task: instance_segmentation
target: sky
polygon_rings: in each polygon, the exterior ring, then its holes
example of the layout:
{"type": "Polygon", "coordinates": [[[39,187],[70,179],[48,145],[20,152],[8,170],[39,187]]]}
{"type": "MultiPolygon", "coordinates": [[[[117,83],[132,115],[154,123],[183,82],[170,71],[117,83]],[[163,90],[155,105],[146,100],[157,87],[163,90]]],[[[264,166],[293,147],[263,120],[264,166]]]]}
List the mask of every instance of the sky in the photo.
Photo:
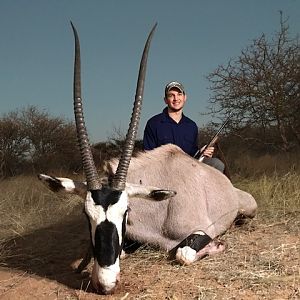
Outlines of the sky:
{"type": "Polygon", "coordinates": [[[184,84],[187,95],[187,101],[184,112],[201,127],[210,121],[210,117],[204,115],[207,111],[211,94],[206,76],[220,65],[226,65],[231,58],[236,58],[243,50],[264,33],[270,39],[280,28],[280,11],[287,17],[291,35],[300,34],[300,0],[294,0],[166,0],[25,0],[0,0],[0,115],[33,105],[55,117],[61,117],[73,122],[73,97],[72,92],[74,44],[70,21],[77,27],[81,45],[82,81],[82,93],[85,119],[91,143],[105,141],[119,131],[126,133],[132,109],[140,60],[145,41],[150,30],[154,24],[158,23],[149,54],[143,105],[138,138],[142,138],[144,128],[147,120],[152,116],[161,112],[164,107],[164,87],[169,81],[178,80],[184,84]]]}

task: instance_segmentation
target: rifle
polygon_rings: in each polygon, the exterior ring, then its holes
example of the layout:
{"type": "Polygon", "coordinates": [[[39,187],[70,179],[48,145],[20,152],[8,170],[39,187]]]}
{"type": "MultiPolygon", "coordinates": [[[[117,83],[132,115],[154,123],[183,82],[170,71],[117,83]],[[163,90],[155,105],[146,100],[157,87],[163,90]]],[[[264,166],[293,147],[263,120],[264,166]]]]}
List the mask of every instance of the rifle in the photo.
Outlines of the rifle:
{"type": "Polygon", "coordinates": [[[226,119],[219,129],[218,130],[214,135],[210,142],[201,150],[199,150],[195,153],[194,158],[196,158],[200,161],[202,161],[204,159],[204,155],[203,154],[206,149],[210,147],[213,147],[216,142],[218,139],[218,137],[222,130],[224,129],[228,122],[232,114],[233,113],[229,113],[228,117],[226,119]]]}

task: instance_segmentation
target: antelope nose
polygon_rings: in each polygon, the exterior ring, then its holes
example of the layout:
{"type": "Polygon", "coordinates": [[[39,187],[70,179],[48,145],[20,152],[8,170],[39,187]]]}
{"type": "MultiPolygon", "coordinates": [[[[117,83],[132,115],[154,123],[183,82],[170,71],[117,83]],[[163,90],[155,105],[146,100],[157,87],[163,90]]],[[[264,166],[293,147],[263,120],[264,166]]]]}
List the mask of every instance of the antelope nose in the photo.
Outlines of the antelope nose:
{"type": "Polygon", "coordinates": [[[108,295],[113,294],[115,291],[120,281],[120,273],[118,273],[116,277],[116,278],[115,282],[111,282],[110,284],[106,285],[102,283],[99,281],[93,282],[93,286],[96,291],[101,294],[108,295]]]}
{"type": "Polygon", "coordinates": [[[116,288],[117,284],[113,287],[108,288],[103,285],[99,282],[94,287],[98,293],[106,295],[109,295],[114,293],[116,288]]]}

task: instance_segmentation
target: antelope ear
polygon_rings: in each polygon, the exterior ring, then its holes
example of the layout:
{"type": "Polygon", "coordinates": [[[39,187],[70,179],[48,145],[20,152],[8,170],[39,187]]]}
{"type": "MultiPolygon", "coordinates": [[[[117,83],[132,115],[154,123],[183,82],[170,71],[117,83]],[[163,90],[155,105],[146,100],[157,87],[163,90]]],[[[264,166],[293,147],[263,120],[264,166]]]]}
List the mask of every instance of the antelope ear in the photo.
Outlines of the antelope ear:
{"type": "Polygon", "coordinates": [[[50,190],[56,193],[61,192],[69,193],[78,195],[84,199],[86,199],[87,187],[86,182],[74,181],[72,179],[66,178],[55,177],[43,174],[38,174],[38,179],[42,181],[50,190]]]}
{"type": "Polygon", "coordinates": [[[152,200],[159,201],[167,199],[173,197],[177,194],[177,192],[172,190],[163,189],[151,186],[147,186],[135,184],[126,183],[126,191],[129,197],[138,197],[146,199],[150,199],[152,200]]]}

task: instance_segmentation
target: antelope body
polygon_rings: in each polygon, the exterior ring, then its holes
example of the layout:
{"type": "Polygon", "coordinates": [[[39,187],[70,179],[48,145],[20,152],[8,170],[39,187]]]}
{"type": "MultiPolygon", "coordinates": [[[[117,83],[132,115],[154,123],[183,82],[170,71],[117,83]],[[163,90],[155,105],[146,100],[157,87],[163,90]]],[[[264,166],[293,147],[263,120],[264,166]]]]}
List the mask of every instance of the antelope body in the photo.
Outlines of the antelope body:
{"type": "MultiPolygon", "coordinates": [[[[234,187],[231,182],[226,176],[216,169],[196,160],[183,152],[180,148],[172,144],[168,144],[147,152],[142,153],[137,157],[132,157],[127,177],[127,181],[134,184],[140,184],[148,186],[159,186],[165,189],[176,191],[176,195],[163,201],[142,200],[131,198],[129,202],[130,207],[126,234],[131,239],[155,245],[168,251],[174,248],[184,239],[191,234],[200,230],[204,232],[213,239],[226,231],[238,216],[243,215],[249,217],[255,217],[257,205],[255,199],[248,193],[234,187]]],[[[116,169],[117,161],[113,160],[108,163],[108,176],[113,175],[116,169]]]]}

